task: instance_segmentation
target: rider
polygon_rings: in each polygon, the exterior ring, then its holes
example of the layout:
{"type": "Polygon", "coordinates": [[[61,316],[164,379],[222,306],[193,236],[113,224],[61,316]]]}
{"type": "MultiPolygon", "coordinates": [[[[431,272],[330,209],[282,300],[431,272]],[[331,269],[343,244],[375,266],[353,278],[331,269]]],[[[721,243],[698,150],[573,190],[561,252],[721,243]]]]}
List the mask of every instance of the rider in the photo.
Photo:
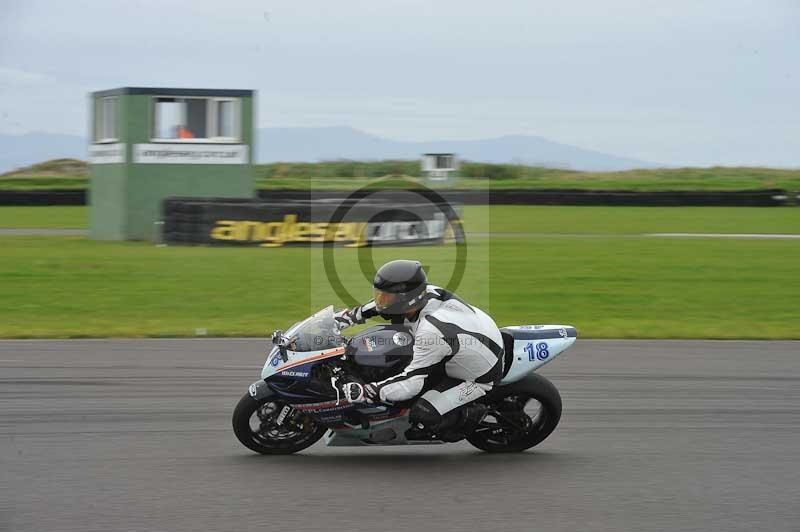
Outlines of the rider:
{"type": "Polygon", "coordinates": [[[427,283],[427,277],[419,261],[396,260],[381,266],[374,278],[374,299],[363,305],[336,313],[336,321],[340,330],[378,316],[407,325],[414,337],[413,358],[403,372],[386,380],[372,383],[348,382],[341,387],[350,402],[378,402],[391,403],[409,400],[422,394],[410,409],[409,418],[412,427],[407,435],[408,439],[434,437],[459,439],[476,428],[486,413],[486,406],[472,402],[485,395],[502,377],[503,363],[503,343],[501,334],[493,319],[481,310],[468,304],[453,293],[427,283]]]}

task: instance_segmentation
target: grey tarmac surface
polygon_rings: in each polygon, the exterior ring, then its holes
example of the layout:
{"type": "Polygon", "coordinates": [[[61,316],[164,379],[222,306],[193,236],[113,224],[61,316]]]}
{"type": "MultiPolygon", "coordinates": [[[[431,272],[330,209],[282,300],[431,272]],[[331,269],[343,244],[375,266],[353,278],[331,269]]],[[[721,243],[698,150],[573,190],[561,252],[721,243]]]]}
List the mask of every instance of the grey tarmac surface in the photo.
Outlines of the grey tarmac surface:
{"type": "Polygon", "coordinates": [[[294,457],[261,457],[240,446],[231,432],[229,417],[235,404],[261,370],[264,340],[241,339],[178,340],[3,341],[0,350],[0,530],[53,531],[217,531],[227,530],[326,531],[542,531],[755,530],[787,531],[800,529],[800,342],[582,341],[543,369],[562,392],[564,404],[562,423],[553,435],[534,450],[518,455],[485,455],[464,444],[400,448],[326,448],[319,444],[294,457]]]}

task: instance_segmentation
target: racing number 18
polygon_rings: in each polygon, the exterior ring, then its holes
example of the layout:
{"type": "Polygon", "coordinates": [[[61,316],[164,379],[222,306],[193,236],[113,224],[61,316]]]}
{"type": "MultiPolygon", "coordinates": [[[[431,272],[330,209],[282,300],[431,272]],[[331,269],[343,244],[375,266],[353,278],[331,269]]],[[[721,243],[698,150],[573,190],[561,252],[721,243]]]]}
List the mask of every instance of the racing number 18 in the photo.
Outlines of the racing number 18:
{"type": "Polygon", "coordinates": [[[546,360],[549,356],[549,350],[547,342],[541,342],[535,345],[530,342],[524,347],[524,351],[529,355],[529,361],[533,361],[537,360],[542,361],[546,360]]]}

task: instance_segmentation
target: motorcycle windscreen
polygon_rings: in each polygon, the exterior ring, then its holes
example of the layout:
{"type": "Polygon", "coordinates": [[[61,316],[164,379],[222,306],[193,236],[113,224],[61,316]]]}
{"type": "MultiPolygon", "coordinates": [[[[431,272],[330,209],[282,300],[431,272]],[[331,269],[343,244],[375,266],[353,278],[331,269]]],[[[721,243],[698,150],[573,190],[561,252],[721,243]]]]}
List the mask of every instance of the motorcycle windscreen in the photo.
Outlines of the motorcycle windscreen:
{"type": "Polygon", "coordinates": [[[294,325],[287,331],[286,335],[295,339],[290,350],[297,352],[317,351],[340,347],[343,341],[335,322],[333,306],[328,306],[306,319],[294,325]]]}

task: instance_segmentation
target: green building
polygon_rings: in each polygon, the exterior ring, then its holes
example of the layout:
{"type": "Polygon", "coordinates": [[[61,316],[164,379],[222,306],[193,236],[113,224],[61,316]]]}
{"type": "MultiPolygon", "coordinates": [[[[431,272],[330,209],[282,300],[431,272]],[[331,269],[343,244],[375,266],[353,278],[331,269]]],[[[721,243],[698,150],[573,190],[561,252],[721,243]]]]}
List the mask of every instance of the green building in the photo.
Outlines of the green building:
{"type": "Polygon", "coordinates": [[[119,240],[153,240],[158,238],[162,199],[172,196],[210,197],[253,197],[254,92],[249,90],[186,89],[126,87],[92,93],[91,97],[90,194],[90,236],[94,239],[119,240]]]}

